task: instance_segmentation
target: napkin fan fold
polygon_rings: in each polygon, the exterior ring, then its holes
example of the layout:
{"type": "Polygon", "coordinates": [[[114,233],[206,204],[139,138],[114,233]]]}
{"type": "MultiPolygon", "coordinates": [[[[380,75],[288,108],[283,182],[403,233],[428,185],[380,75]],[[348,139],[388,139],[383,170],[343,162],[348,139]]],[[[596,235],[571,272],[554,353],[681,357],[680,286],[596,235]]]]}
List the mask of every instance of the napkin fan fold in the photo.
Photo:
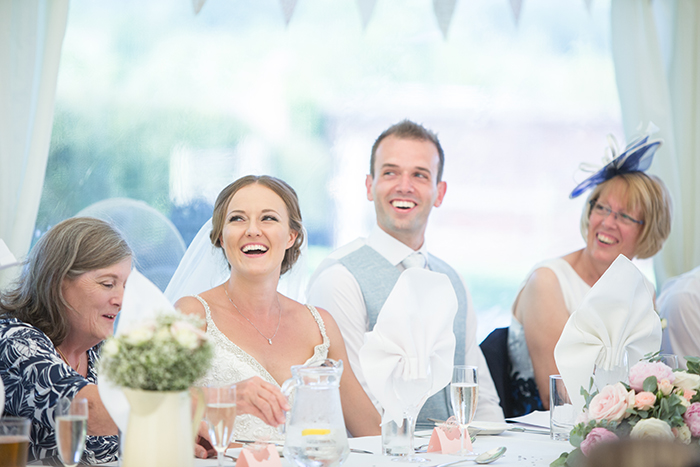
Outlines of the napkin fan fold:
{"type": "Polygon", "coordinates": [[[419,268],[409,268],[402,273],[380,312],[373,330],[365,334],[365,341],[359,352],[359,358],[363,373],[371,392],[384,408],[383,423],[393,420],[400,424],[407,410],[415,416],[426,399],[439,391],[451,381],[456,341],[453,331],[453,321],[459,305],[450,280],[446,275],[419,268]]]}
{"type": "Polygon", "coordinates": [[[635,365],[646,353],[659,351],[661,340],[661,326],[660,319],[653,306],[653,287],[635,265],[621,254],[594,285],[584,298],[581,304],[571,315],[554,350],[555,361],[566,386],[574,407],[578,412],[583,408],[584,400],[580,392],[581,387],[588,390],[595,363],[599,354],[604,351],[604,359],[601,363],[606,369],[621,363],[625,351],[627,352],[629,365],[635,365]]]}

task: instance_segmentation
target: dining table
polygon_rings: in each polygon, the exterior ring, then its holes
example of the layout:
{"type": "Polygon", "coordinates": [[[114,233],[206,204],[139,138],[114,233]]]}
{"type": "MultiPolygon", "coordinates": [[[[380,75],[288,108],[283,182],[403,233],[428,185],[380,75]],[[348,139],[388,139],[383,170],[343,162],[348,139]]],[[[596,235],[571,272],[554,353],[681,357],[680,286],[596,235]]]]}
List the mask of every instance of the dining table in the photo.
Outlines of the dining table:
{"type": "MultiPolygon", "coordinates": [[[[493,462],[493,466],[536,467],[547,467],[564,452],[569,452],[574,448],[568,442],[551,440],[549,434],[539,433],[506,431],[496,435],[477,435],[472,447],[477,454],[503,445],[508,449],[502,457],[493,462]]],[[[349,438],[349,444],[352,451],[347,460],[343,463],[343,467],[398,467],[402,465],[422,467],[428,467],[460,459],[460,455],[454,454],[450,455],[437,452],[418,452],[417,456],[424,458],[427,462],[413,463],[391,461],[394,457],[382,456],[381,441],[381,436],[349,438]]],[[[217,465],[216,459],[195,459],[193,467],[213,467],[217,465]]],[[[415,444],[417,448],[429,442],[429,435],[417,433],[415,444]]],[[[282,458],[282,467],[296,467],[289,460],[282,458]]],[[[226,457],[225,466],[234,466],[236,462],[226,457]]],[[[240,450],[229,449],[228,453],[236,456],[240,450]]],[[[471,461],[465,459],[465,463],[457,465],[476,465],[471,461]]]]}

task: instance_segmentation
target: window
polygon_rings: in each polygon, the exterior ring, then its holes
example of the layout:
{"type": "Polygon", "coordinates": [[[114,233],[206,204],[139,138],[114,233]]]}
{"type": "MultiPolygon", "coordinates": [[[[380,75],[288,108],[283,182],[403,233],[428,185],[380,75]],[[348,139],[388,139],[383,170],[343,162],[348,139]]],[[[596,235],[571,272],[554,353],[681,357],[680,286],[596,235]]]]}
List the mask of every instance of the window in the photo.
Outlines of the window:
{"type": "Polygon", "coordinates": [[[447,38],[443,38],[429,0],[385,0],[378,2],[364,31],[356,0],[300,0],[287,27],[277,0],[208,0],[196,17],[189,1],[164,0],[108,2],[72,0],[60,71],[50,157],[36,234],[99,200],[124,196],[144,201],[173,221],[187,244],[210,214],[215,195],[229,182],[247,173],[266,173],[285,179],[298,191],[309,236],[309,273],[331,249],[370,231],[374,213],[363,189],[371,145],[382,130],[405,117],[420,122],[438,133],[446,153],[445,179],[449,185],[443,206],[434,210],[426,236],[432,251],[457,265],[470,287],[480,319],[482,338],[489,329],[510,322],[509,308],[527,271],[538,261],[570,252],[584,246],[577,226],[584,199],[568,200],[568,194],[585,175],[575,172],[580,162],[601,163],[608,133],[623,138],[609,42],[609,1],[595,1],[588,12],[583,1],[535,0],[524,2],[517,27],[507,1],[475,0],[457,3],[447,38]]]}

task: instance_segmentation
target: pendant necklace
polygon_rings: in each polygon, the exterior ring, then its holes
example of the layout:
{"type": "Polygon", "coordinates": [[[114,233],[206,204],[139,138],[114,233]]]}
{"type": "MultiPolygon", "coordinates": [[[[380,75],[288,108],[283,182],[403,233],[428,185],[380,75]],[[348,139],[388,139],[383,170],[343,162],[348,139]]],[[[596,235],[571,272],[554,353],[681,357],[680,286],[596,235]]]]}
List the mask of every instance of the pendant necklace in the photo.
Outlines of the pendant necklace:
{"type": "Polygon", "coordinates": [[[273,335],[269,338],[264,335],[251,320],[242,313],[236,305],[231,299],[229,295],[226,286],[225,289],[225,293],[229,301],[242,317],[248,321],[256,330],[258,333],[268,341],[269,345],[272,345],[272,341],[276,336],[279,330],[280,325],[281,321],[281,306],[279,307],[279,311],[278,322],[277,327],[273,335]]]}
{"type": "MultiPolygon", "coordinates": [[[[61,350],[57,347],[55,347],[60,356],[64,361],[67,364],[72,367],[67,359],[61,350]]],[[[77,366],[75,369],[76,372],[78,372],[80,368],[81,364],[80,358],[77,366]]]]}

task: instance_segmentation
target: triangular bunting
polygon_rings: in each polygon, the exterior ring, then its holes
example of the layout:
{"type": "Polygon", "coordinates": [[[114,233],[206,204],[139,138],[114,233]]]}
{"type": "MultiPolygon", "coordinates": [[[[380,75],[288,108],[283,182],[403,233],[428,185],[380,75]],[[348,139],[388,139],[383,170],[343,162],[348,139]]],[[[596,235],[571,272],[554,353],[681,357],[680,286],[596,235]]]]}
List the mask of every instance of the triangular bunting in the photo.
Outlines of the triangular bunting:
{"type": "Polygon", "coordinates": [[[510,0],[510,3],[512,10],[516,27],[518,24],[521,11],[522,4],[522,0],[510,0]]]}
{"type": "Polygon", "coordinates": [[[206,0],[192,0],[193,7],[195,15],[199,13],[201,10],[206,0]]]}
{"type": "Polygon", "coordinates": [[[360,14],[362,25],[363,30],[365,30],[371,18],[377,0],[357,0],[358,7],[360,14]]]}
{"type": "Polygon", "coordinates": [[[456,5],[456,0],[433,0],[433,6],[437,21],[444,38],[446,40],[449,28],[456,5]]]}
{"type": "Polygon", "coordinates": [[[592,0],[584,0],[585,5],[588,12],[589,13],[591,12],[592,2],[592,0]]]}
{"type": "Polygon", "coordinates": [[[280,0],[281,5],[284,17],[285,23],[288,26],[292,16],[298,0],[280,0]]]}

